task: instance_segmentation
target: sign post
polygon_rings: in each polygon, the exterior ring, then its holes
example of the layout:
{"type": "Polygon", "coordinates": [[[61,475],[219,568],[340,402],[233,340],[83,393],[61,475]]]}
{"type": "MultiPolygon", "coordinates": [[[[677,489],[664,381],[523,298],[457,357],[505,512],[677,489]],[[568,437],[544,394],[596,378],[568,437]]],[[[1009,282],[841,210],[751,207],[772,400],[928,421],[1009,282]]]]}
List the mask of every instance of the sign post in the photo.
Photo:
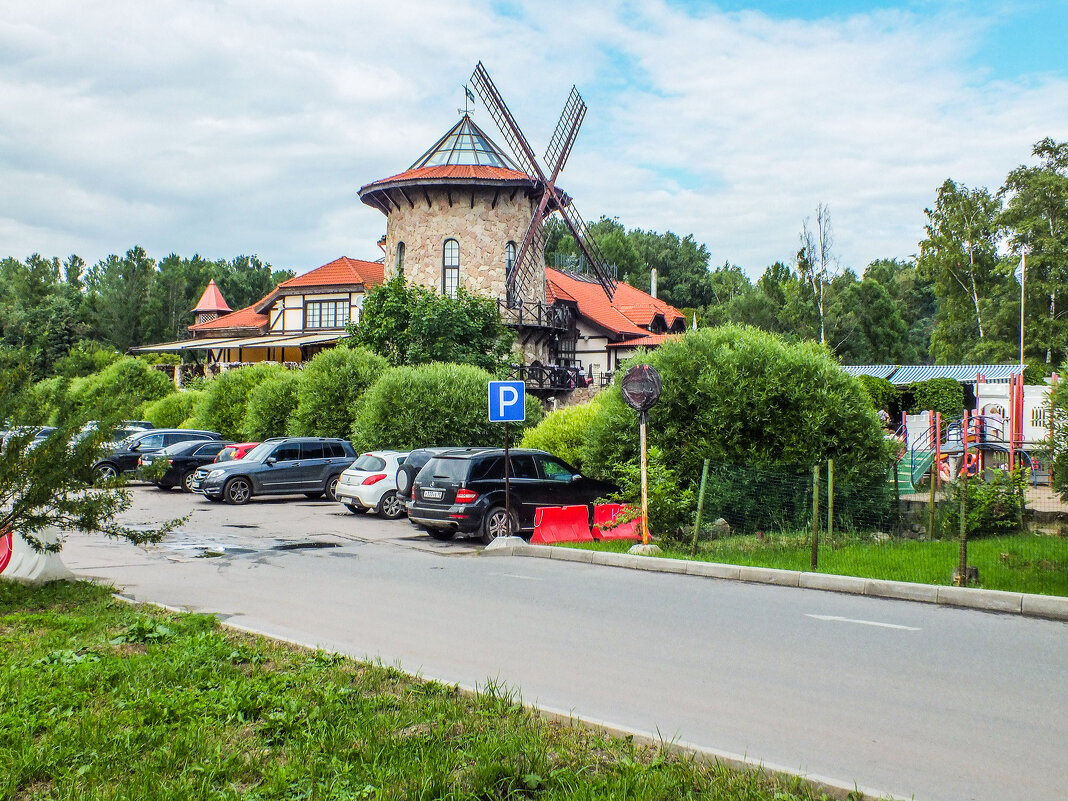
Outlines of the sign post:
{"type": "Polygon", "coordinates": [[[621,382],[622,395],[626,403],[638,412],[639,419],[641,487],[641,528],[643,545],[649,545],[646,425],[648,421],[648,412],[659,399],[662,387],[659,373],[651,365],[636,365],[628,370],[621,382]]]}
{"type": "Polygon", "coordinates": [[[506,522],[505,529],[506,536],[511,535],[510,480],[510,440],[509,422],[523,422],[525,418],[525,386],[523,381],[490,381],[488,389],[488,418],[490,422],[504,422],[504,463],[506,522]]]}

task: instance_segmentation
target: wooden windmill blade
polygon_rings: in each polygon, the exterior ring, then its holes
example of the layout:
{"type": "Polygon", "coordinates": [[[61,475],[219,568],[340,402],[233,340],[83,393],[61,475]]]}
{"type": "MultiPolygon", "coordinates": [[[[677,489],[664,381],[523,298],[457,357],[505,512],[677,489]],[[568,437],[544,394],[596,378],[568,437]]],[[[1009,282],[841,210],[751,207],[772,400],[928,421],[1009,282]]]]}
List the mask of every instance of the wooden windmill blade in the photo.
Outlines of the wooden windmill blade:
{"type": "Polygon", "coordinates": [[[569,96],[545,155],[546,163],[552,165],[551,181],[555,181],[564,167],[573,147],[579,129],[585,116],[587,108],[575,86],[573,85],[569,96]]]}
{"type": "Polygon", "coordinates": [[[588,227],[572,202],[565,206],[561,205],[559,209],[561,215],[587,260],[591,270],[598,280],[607,296],[611,301],[615,290],[615,281],[608,270],[606,261],[599,247],[589,231],[588,227]]]}
{"type": "Polygon", "coordinates": [[[537,162],[533,151],[482,63],[479,61],[470,81],[483,102],[498,128],[505,137],[518,162],[531,177],[545,182],[545,176],[537,162]]]}

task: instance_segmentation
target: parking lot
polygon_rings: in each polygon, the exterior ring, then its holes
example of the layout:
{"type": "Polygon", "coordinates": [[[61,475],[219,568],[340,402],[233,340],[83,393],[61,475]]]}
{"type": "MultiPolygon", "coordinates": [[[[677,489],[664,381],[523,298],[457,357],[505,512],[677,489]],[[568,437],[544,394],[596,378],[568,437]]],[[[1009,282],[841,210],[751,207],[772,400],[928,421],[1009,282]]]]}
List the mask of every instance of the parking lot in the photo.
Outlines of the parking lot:
{"type": "Polygon", "coordinates": [[[118,520],[131,527],[154,527],[168,520],[189,516],[187,522],[162,542],[146,547],[177,561],[192,559],[237,557],[265,551],[328,548],[351,542],[370,542],[434,553],[449,557],[471,556],[483,546],[477,539],[458,538],[444,542],[435,540],[413,526],[404,518],[393,521],[384,520],[372,513],[357,515],[350,513],[342,504],[324,500],[310,500],[302,496],[257,497],[242,506],[211,502],[200,496],[175,490],[160,490],[149,484],[133,483],[130,488],[133,504],[118,520]]]}

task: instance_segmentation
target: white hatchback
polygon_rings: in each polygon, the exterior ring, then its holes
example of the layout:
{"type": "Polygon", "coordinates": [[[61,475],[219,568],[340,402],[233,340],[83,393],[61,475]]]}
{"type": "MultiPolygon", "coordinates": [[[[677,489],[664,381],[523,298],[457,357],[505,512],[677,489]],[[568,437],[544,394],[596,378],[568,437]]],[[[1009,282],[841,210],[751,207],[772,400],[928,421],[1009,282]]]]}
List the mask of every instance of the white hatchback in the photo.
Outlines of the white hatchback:
{"type": "Polygon", "coordinates": [[[389,451],[374,451],[363,454],[348,468],[341,475],[335,491],[336,498],[355,514],[364,513],[373,509],[383,518],[392,520],[401,517],[405,512],[405,502],[397,496],[396,475],[409,452],[389,451]]]}

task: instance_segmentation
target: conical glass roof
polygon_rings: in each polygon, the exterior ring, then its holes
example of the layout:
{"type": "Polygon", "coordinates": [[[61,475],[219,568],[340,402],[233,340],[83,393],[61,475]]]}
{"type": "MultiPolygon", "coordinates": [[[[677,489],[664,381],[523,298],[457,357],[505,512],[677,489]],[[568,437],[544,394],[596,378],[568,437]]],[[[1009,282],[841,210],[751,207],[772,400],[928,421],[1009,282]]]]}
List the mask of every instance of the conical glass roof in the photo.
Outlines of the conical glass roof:
{"type": "Polygon", "coordinates": [[[519,167],[474,123],[468,115],[464,114],[460,121],[412,165],[410,169],[435,166],[458,165],[476,165],[489,166],[521,171],[519,167]]]}

